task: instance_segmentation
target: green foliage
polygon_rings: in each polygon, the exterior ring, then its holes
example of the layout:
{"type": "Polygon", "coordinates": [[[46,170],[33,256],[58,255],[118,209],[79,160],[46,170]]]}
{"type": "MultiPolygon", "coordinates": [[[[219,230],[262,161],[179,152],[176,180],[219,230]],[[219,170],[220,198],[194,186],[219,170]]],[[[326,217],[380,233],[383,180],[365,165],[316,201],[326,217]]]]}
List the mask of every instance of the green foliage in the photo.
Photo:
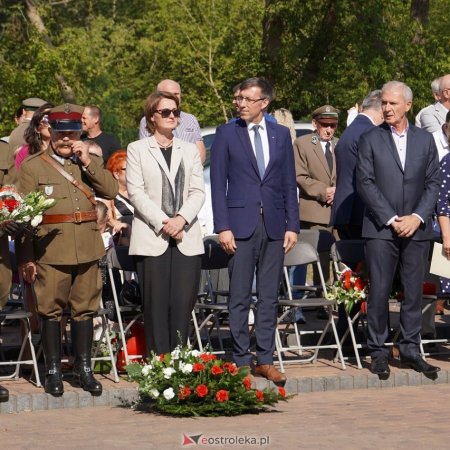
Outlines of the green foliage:
{"type": "Polygon", "coordinates": [[[163,355],[153,355],[148,364],[142,365],[134,363],[127,366],[127,371],[131,379],[139,383],[140,404],[170,415],[183,416],[233,416],[252,411],[264,411],[268,405],[272,406],[280,400],[287,400],[284,388],[257,390],[251,388],[251,381],[248,375],[248,368],[237,368],[234,363],[226,362],[207,352],[202,353],[187,347],[178,346],[170,353],[163,355]]]}
{"type": "Polygon", "coordinates": [[[277,97],[272,107],[288,107],[297,119],[308,119],[311,111],[322,104],[330,103],[340,109],[344,120],[346,110],[372,90],[391,79],[398,79],[410,84],[415,95],[412,115],[432,101],[430,83],[436,77],[450,72],[448,0],[431,0],[427,18],[420,20],[411,14],[412,0],[367,1],[351,0],[87,0],[60,2],[33,1],[46,30],[40,34],[28,18],[26,2],[16,0],[0,1],[0,135],[8,134],[14,126],[13,115],[23,98],[38,96],[56,104],[62,103],[61,88],[55,76],[60,75],[73,90],[77,103],[96,103],[104,112],[103,129],[117,135],[124,146],[136,138],[145,99],[161,79],[172,78],[181,83],[183,90],[183,109],[196,115],[203,126],[221,124],[232,115],[231,88],[249,76],[266,75],[275,86],[277,97]]]}

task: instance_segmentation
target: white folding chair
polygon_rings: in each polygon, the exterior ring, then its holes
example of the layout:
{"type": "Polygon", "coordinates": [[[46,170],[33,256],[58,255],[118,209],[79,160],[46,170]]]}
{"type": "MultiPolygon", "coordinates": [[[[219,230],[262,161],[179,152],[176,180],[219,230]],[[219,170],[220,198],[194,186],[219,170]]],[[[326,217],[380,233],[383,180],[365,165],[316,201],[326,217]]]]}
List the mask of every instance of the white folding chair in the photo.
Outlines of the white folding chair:
{"type": "MultiPolygon", "coordinates": [[[[336,280],[339,276],[339,274],[344,268],[344,266],[355,267],[359,263],[363,262],[365,258],[364,245],[365,240],[341,240],[336,242],[332,245],[330,253],[333,264],[333,269],[336,280]]],[[[351,318],[347,312],[345,312],[347,323],[347,328],[340,341],[341,346],[350,333],[350,335],[358,368],[362,369],[359,351],[362,347],[361,343],[357,343],[356,337],[354,331],[354,324],[361,320],[361,323],[364,334],[366,334],[365,320],[365,314],[360,310],[351,318]]]]}
{"type": "Polygon", "coordinates": [[[318,253],[312,245],[300,240],[292,250],[284,256],[284,278],[287,288],[287,298],[279,298],[279,304],[284,310],[278,318],[278,324],[275,335],[276,350],[280,369],[284,373],[284,363],[298,363],[313,362],[317,359],[319,350],[324,349],[336,349],[343,370],[346,368],[333,316],[333,308],[336,304],[336,300],[329,300],[325,297],[327,292],[318,253]],[[317,270],[321,281],[320,291],[306,292],[302,299],[292,299],[292,291],[287,268],[304,264],[314,264],[317,270]],[[295,317],[290,310],[299,307],[323,307],[329,316],[324,328],[310,331],[301,331],[295,321],[295,317]],[[301,336],[306,334],[312,334],[319,335],[318,343],[310,345],[302,345],[301,336]],[[292,328],[296,342],[290,346],[288,336],[292,328]],[[324,342],[330,328],[334,343],[324,342]],[[308,356],[303,355],[307,351],[313,351],[312,355],[308,356]],[[288,354],[294,355],[288,359],[288,354]],[[282,344],[285,339],[286,345],[282,344]]]}
{"type": "Polygon", "coordinates": [[[143,358],[147,355],[132,355],[128,354],[126,339],[126,335],[136,321],[143,319],[142,308],[140,305],[131,305],[121,306],[119,302],[119,295],[114,280],[114,270],[133,272],[136,270],[133,258],[129,254],[129,248],[125,246],[117,246],[108,250],[107,255],[107,262],[108,274],[110,279],[114,303],[115,310],[119,327],[119,344],[116,353],[116,358],[119,351],[123,350],[126,365],[129,364],[130,360],[143,358]],[[124,328],[124,317],[130,317],[126,325],[124,328]]]}

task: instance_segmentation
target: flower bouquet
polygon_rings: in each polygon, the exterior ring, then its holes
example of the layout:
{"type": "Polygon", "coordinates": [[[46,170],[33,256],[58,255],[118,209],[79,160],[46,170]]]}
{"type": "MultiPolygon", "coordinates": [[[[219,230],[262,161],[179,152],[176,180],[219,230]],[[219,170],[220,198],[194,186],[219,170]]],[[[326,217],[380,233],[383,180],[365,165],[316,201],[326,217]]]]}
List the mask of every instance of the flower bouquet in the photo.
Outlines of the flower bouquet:
{"type": "Polygon", "coordinates": [[[251,380],[248,374],[248,368],[239,368],[233,363],[220,360],[214,354],[193,350],[188,347],[177,346],[170,354],[153,355],[147,364],[132,363],[127,366],[127,371],[131,379],[139,383],[140,403],[149,403],[154,409],[167,414],[178,416],[233,416],[248,412],[263,411],[267,405],[272,406],[280,400],[286,400],[286,393],[284,388],[259,390],[251,388],[251,380]]]}
{"type": "Polygon", "coordinates": [[[364,280],[362,273],[354,272],[348,267],[344,265],[344,269],[339,274],[339,278],[328,290],[327,297],[331,299],[336,299],[338,304],[343,303],[348,314],[350,314],[351,311],[356,302],[366,302],[368,287],[364,280]]]}
{"type": "Polygon", "coordinates": [[[56,200],[47,198],[44,193],[38,191],[29,193],[24,196],[18,192],[14,186],[10,185],[5,185],[0,190],[0,229],[10,222],[14,222],[21,224],[25,227],[29,226],[35,229],[43,220],[42,214],[56,203],[56,200]]]}

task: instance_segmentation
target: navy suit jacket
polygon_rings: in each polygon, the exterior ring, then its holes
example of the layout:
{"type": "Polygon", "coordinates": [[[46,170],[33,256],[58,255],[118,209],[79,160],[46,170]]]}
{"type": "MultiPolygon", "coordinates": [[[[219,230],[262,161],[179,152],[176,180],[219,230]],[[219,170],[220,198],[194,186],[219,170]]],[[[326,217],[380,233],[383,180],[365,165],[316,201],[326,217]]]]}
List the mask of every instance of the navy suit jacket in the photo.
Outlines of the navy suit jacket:
{"type": "Polygon", "coordinates": [[[336,168],[336,189],[331,214],[330,225],[362,225],[364,210],[364,204],[361,199],[356,190],[356,168],[358,152],[358,142],[361,135],[375,126],[367,116],[359,114],[354,120],[345,130],[341,136],[335,148],[336,168]]]}
{"type": "Polygon", "coordinates": [[[211,166],[210,170],[214,229],[216,233],[230,229],[236,239],[244,239],[250,237],[256,229],[262,207],[265,226],[270,239],[283,239],[286,231],[299,232],[298,206],[292,142],[288,128],[274,123],[266,122],[269,144],[270,159],[262,181],[259,174],[256,160],[245,121],[240,119],[235,122],[226,124],[217,128],[214,142],[211,151],[211,166]]]}
{"type": "Polygon", "coordinates": [[[428,240],[433,238],[433,234],[431,218],[437,199],[440,184],[438,152],[432,134],[411,124],[407,134],[407,143],[405,167],[403,170],[390,128],[386,123],[374,128],[361,136],[358,146],[357,181],[358,192],[366,206],[363,224],[363,238],[393,239],[396,235],[392,228],[385,225],[394,215],[402,216],[416,213],[424,220],[413,236],[413,240],[428,240]]]}

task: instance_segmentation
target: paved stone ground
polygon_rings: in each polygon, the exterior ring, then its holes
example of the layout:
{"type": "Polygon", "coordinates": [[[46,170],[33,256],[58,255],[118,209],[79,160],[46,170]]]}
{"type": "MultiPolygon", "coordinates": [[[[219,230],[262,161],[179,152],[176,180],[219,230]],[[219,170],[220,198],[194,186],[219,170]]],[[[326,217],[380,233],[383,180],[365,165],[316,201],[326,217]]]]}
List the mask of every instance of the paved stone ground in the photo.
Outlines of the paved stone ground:
{"type": "Polygon", "coordinates": [[[279,404],[272,412],[228,418],[174,418],[139,412],[119,407],[104,407],[63,410],[38,411],[30,413],[0,415],[0,440],[2,448],[11,450],[61,448],[68,450],[81,448],[90,449],[158,449],[195,448],[198,444],[219,449],[241,448],[300,449],[448,449],[447,425],[450,419],[450,387],[446,385],[377,389],[300,394],[288,402],[279,404]],[[257,445],[246,444],[240,445],[234,443],[233,439],[244,439],[257,438],[257,445]],[[191,444],[183,446],[184,435],[191,438],[191,444]],[[208,440],[216,438],[217,445],[208,444],[208,440]],[[200,436],[196,445],[193,436],[200,436]]]}

